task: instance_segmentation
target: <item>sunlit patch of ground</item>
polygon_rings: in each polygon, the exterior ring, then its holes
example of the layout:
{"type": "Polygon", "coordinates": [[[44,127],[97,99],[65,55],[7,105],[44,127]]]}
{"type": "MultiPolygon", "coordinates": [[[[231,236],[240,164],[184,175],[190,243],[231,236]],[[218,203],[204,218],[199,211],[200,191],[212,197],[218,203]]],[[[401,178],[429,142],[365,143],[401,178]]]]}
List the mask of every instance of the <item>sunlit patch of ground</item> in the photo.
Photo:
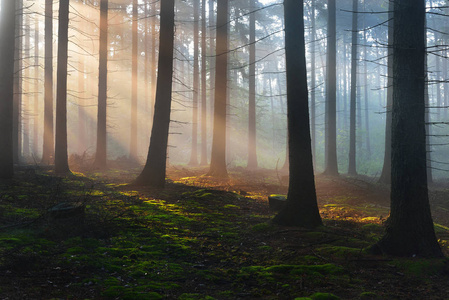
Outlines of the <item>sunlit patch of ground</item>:
{"type": "MultiPolygon", "coordinates": [[[[365,250],[380,238],[383,232],[383,224],[388,215],[388,189],[364,179],[316,177],[319,205],[325,226],[313,230],[276,226],[270,222],[275,213],[268,209],[267,196],[271,194],[284,194],[288,191],[283,179],[284,174],[268,170],[250,171],[240,168],[230,170],[230,179],[216,179],[206,176],[207,168],[188,169],[181,167],[171,167],[168,173],[169,182],[165,189],[137,188],[128,184],[137,176],[139,169],[111,169],[103,173],[93,172],[77,173],[66,178],[56,177],[42,170],[19,173],[15,182],[1,183],[0,210],[0,293],[3,298],[18,299],[38,298],[171,299],[292,299],[298,297],[355,299],[390,298],[444,299],[449,292],[446,282],[448,269],[446,260],[400,259],[372,256],[365,250]],[[47,217],[47,209],[60,202],[84,203],[86,215],[83,222],[54,223],[47,217]]],[[[449,222],[445,214],[438,212],[436,230],[442,246],[448,254],[449,222]]],[[[443,188],[430,192],[434,210],[445,211],[449,206],[443,199],[448,192],[443,188]]]]}

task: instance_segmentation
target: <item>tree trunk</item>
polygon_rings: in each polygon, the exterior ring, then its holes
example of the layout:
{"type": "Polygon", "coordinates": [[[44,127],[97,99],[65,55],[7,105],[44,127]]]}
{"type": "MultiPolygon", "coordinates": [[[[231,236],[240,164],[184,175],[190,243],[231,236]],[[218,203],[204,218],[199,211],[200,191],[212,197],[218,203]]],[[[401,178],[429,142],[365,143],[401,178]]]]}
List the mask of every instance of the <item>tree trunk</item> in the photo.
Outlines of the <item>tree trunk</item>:
{"type": "Polygon", "coordinates": [[[393,49],[394,39],[393,30],[394,26],[393,17],[394,2],[390,0],[389,5],[388,40],[388,49],[387,53],[388,57],[387,68],[388,68],[387,93],[386,115],[385,136],[385,149],[383,166],[381,175],[379,179],[379,183],[390,184],[391,180],[391,130],[392,118],[393,96],[393,56],[394,54],[393,49]]]}
{"type": "MultiPolygon", "coordinates": [[[[215,38],[216,36],[215,31],[216,27],[215,16],[214,4],[215,0],[208,0],[209,17],[209,26],[210,30],[209,47],[209,59],[210,81],[210,85],[209,89],[211,90],[210,97],[210,115],[213,116],[214,112],[214,101],[213,92],[215,88],[215,76],[216,72],[215,68],[216,64],[215,56],[216,52],[215,46],[215,38]]],[[[213,118],[211,118],[211,126],[213,126],[213,118]]]]}
{"type": "Polygon", "coordinates": [[[53,39],[53,0],[46,0],[45,3],[45,71],[44,94],[44,132],[43,143],[42,164],[49,164],[53,163],[54,157],[54,133],[53,118],[54,120],[53,111],[53,39]]]}
{"type": "MultiPolygon", "coordinates": [[[[370,158],[371,154],[370,128],[369,115],[370,110],[369,109],[369,95],[368,90],[369,92],[368,73],[368,51],[369,47],[365,45],[364,53],[364,92],[365,114],[365,126],[366,144],[366,148],[368,159],[370,158]]],[[[367,30],[364,30],[364,43],[368,46],[367,35],[367,30]]],[[[363,28],[366,28],[366,15],[364,15],[364,23],[363,28]]],[[[364,5],[363,10],[366,11],[366,0],[363,1],[364,5]]]]}
{"type": "Polygon", "coordinates": [[[207,49],[206,40],[206,0],[202,0],[202,12],[201,17],[202,21],[201,37],[201,91],[201,156],[200,165],[207,165],[208,161],[207,150],[207,99],[206,95],[207,85],[206,77],[207,73],[206,58],[207,49]]]}
{"type": "Polygon", "coordinates": [[[166,170],[167,152],[170,119],[172,86],[173,62],[174,28],[174,0],[165,0],[161,2],[160,23],[160,43],[158,69],[158,76],[154,117],[149,149],[146,163],[142,172],[134,182],[138,185],[145,185],[157,187],[164,187],[166,170]]]}
{"type": "Polygon", "coordinates": [[[211,160],[210,169],[208,173],[209,176],[222,177],[227,177],[226,156],[226,127],[227,95],[227,78],[228,48],[228,0],[217,0],[216,49],[215,85],[214,117],[213,126],[213,136],[211,160]]]}
{"type": "Polygon", "coordinates": [[[194,0],[193,4],[194,16],[194,26],[193,30],[194,40],[194,49],[193,72],[193,100],[192,123],[192,132],[191,139],[192,143],[191,148],[191,155],[189,165],[194,166],[198,165],[198,114],[199,92],[199,8],[200,0],[194,0]]]}
{"type": "Polygon", "coordinates": [[[311,95],[311,142],[313,162],[314,166],[316,165],[316,69],[315,71],[316,63],[316,49],[315,45],[316,41],[316,33],[315,4],[315,0],[312,0],[311,7],[312,11],[311,12],[311,42],[310,46],[311,56],[311,86],[312,90],[311,95]]]}
{"type": "Polygon", "coordinates": [[[358,59],[357,55],[358,41],[358,0],[353,0],[352,19],[352,41],[351,64],[351,81],[350,116],[350,131],[349,154],[348,175],[354,176],[357,175],[356,166],[356,105],[357,105],[356,101],[357,97],[356,93],[357,89],[357,67],[358,59]]]}
{"type": "Polygon", "coordinates": [[[327,68],[326,115],[326,137],[327,141],[326,150],[326,165],[324,174],[332,176],[338,176],[337,151],[336,119],[336,0],[328,0],[328,29],[327,68]]]}
{"type": "Polygon", "coordinates": [[[99,169],[105,169],[107,165],[107,91],[107,71],[108,39],[108,0],[101,0],[100,5],[100,38],[99,61],[99,72],[98,95],[98,104],[97,127],[97,140],[95,161],[94,166],[99,169]]]}
{"type": "Polygon", "coordinates": [[[59,3],[58,51],[57,74],[56,126],[55,139],[55,173],[62,174],[69,173],[70,171],[68,164],[67,133],[67,83],[68,39],[69,7],[69,0],[60,0],[59,3]]]}
{"type": "Polygon", "coordinates": [[[33,141],[32,145],[33,151],[33,157],[37,162],[38,151],[39,153],[38,146],[38,140],[39,126],[38,122],[39,118],[39,22],[38,15],[35,16],[34,37],[34,76],[33,80],[34,88],[33,126],[33,141]]]}
{"type": "Polygon", "coordinates": [[[382,253],[399,256],[443,257],[435,235],[428,197],[426,165],[425,102],[425,0],[395,0],[394,5],[394,56],[393,61],[394,81],[392,123],[392,166],[391,189],[391,212],[388,220],[385,234],[376,246],[382,253]]]}
{"type": "Polygon", "coordinates": [[[20,79],[23,83],[23,93],[21,109],[23,118],[22,119],[22,146],[24,160],[28,161],[30,157],[30,149],[29,128],[30,116],[29,112],[30,98],[30,86],[29,82],[30,74],[30,64],[29,60],[30,56],[30,50],[31,46],[30,41],[30,19],[29,15],[24,15],[23,23],[24,45],[24,54],[23,77],[20,79]]]}
{"type": "Polygon", "coordinates": [[[132,77],[131,100],[131,123],[130,142],[129,159],[133,162],[137,162],[138,157],[137,150],[137,142],[138,120],[137,122],[138,88],[138,0],[133,0],[132,9],[132,77]]]}
{"type": "Polygon", "coordinates": [[[14,173],[13,163],[14,159],[13,154],[13,108],[14,98],[13,94],[14,88],[14,59],[15,37],[15,2],[8,0],[1,0],[0,25],[0,39],[2,42],[0,46],[0,103],[0,132],[1,136],[0,151],[0,179],[9,179],[13,177],[14,173]]]}
{"type": "Polygon", "coordinates": [[[285,29],[285,42],[287,85],[287,114],[289,138],[290,167],[289,186],[286,205],[273,221],[279,224],[291,226],[298,226],[310,228],[322,225],[317,203],[314,176],[311,145],[308,100],[307,75],[305,53],[303,6],[303,1],[291,0],[284,0],[285,29]]]}
{"type": "Polygon", "coordinates": [[[249,113],[248,122],[249,120],[248,129],[248,158],[247,167],[252,169],[257,168],[258,164],[257,159],[257,152],[256,139],[257,135],[256,130],[256,74],[256,50],[255,46],[256,34],[256,21],[255,14],[256,6],[255,0],[250,0],[250,6],[249,8],[251,12],[249,16],[249,34],[250,38],[249,45],[249,113]]]}
{"type": "Polygon", "coordinates": [[[21,123],[22,89],[22,65],[23,67],[22,58],[22,45],[23,47],[22,39],[23,15],[22,11],[23,7],[23,0],[18,0],[13,2],[17,3],[16,4],[15,19],[15,49],[14,62],[15,60],[14,69],[14,93],[13,116],[13,149],[14,163],[20,163],[21,155],[21,140],[22,142],[21,135],[22,130],[21,123]]]}

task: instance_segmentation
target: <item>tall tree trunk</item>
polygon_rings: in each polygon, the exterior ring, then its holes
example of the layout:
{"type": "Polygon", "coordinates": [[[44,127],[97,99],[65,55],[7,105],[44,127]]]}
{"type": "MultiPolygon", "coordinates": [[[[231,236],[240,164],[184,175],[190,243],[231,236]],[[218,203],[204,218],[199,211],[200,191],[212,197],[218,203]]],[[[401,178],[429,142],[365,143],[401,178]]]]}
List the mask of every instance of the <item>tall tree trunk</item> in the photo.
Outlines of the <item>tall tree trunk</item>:
{"type": "Polygon", "coordinates": [[[289,186],[286,205],[274,219],[273,221],[279,224],[312,228],[322,225],[321,219],[318,208],[315,187],[310,132],[308,99],[307,76],[305,53],[303,6],[303,1],[291,0],[284,0],[286,69],[287,73],[287,111],[289,139],[290,167],[289,186]]]}
{"type": "Polygon", "coordinates": [[[34,78],[33,82],[34,86],[33,124],[33,141],[32,145],[33,151],[33,156],[37,161],[38,151],[39,153],[38,146],[38,138],[39,126],[38,122],[39,118],[39,22],[38,15],[35,16],[34,37],[34,78]]]}
{"type": "Polygon", "coordinates": [[[226,129],[227,93],[227,79],[228,49],[228,0],[217,0],[216,49],[215,85],[214,117],[213,126],[213,137],[211,159],[210,169],[207,175],[218,177],[227,177],[226,156],[226,129]]]}
{"type": "MultiPolygon", "coordinates": [[[[145,17],[144,24],[144,54],[145,52],[144,61],[144,110],[145,116],[150,115],[152,110],[151,106],[151,102],[149,95],[149,84],[150,86],[149,79],[149,45],[150,41],[149,34],[149,20],[148,3],[144,3],[144,19],[145,17]]],[[[150,122],[145,122],[145,131],[147,127],[146,126],[150,122]]]]}
{"type": "Polygon", "coordinates": [[[42,163],[49,164],[53,162],[54,158],[54,133],[53,118],[54,120],[53,111],[53,39],[53,0],[45,0],[45,63],[44,102],[44,129],[43,144],[42,163]]]}
{"type": "Polygon", "coordinates": [[[22,36],[23,12],[22,14],[23,4],[23,0],[18,0],[13,2],[17,3],[16,4],[15,21],[15,50],[14,61],[15,61],[14,68],[14,93],[13,116],[13,149],[14,163],[20,163],[21,155],[21,140],[21,130],[22,132],[21,121],[22,89],[22,65],[23,67],[22,58],[22,53],[23,47],[22,36]]]}
{"type": "Polygon", "coordinates": [[[313,162],[314,166],[316,165],[316,69],[315,71],[316,63],[316,49],[315,45],[316,41],[316,25],[315,12],[316,6],[315,0],[312,0],[311,5],[311,42],[310,48],[311,54],[311,89],[312,87],[311,97],[311,142],[313,162]]]}
{"type": "Polygon", "coordinates": [[[0,47],[0,132],[1,136],[0,151],[0,179],[9,179],[13,177],[14,173],[13,163],[14,159],[13,152],[13,108],[14,98],[13,94],[14,86],[14,58],[15,36],[15,1],[5,0],[1,0],[0,25],[0,40],[2,41],[0,47]]]}
{"type": "Polygon", "coordinates": [[[69,7],[69,0],[59,0],[59,7],[58,47],[57,78],[56,121],[55,144],[55,173],[62,174],[69,173],[70,171],[68,164],[67,125],[67,83],[68,39],[69,7]]]}
{"type": "Polygon", "coordinates": [[[107,57],[108,53],[108,0],[101,0],[100,5],[100,38],[99,61],[99,72],[98,95],[98,104],[97,127],[97,140],[95,160],[94,164],[97,169],[105,169],[107,165],[107,65],[108,61],[107,57]]]}
{"type": "Polygon", "coordinates": [[[326,137],[327,141],[326,150],[326,165],[324,174],[332,176],[338,176],[337,151],[336,118],[336,0],[328,0],[328,29],[327,36],[328,34],[327,59],[327,75],[326,106],[326,137]]]}
{"type": "Polygon", "coordinates": [[[138,96],[138,0],[133,0],[132,5],[132,78],[131,101],[131,123],[130,142],[129,159],[134,162],[137,162],[138,156],[137,136],[138,126],[137,114],[138,96]]]}
{"type": "Polygon", "coordinates": [[[207,165],[208,161],[207,150],[207,94],[206,96],[207,85],[206,74],[207,76],[206,55],[207,51],[206,38],[206,0],[202,0],[202,7],[201,22],[202,26],[201,33],[201,87],[201,156],[200,165],[207,165]]]}
{"type": "MultiPolygon", "coordinates": [[[[156,46],[157,41],[156,36],[156,17],[152,17],[151,20],[151,29],[152,31],[151,36],[152,40],[151,55],[151,97],[150,105],[152,110],[151,113],[151,120],[153,120],[154,112],[154,108],[156,92],[157,77],[156,70],[156,65],[157,61],[156,54],[157,44],[156,46]]],[[[152,7],[152,15],[155,15],[157,2],[153,2],[152,7]]]]}
{"type": "Polygon", "coordinates": [[[193,100],[192,123],[192,132],[191,139],[192,143],[191,148],[191,155],[189,165],[194,166],[198,165],[198,114],[199,92],[199,8],[200,0],[194,0],[193,4],[194,16],[194,26],[193,30],[194,40],[194,49],[193,72],[193,100]]]}
{"type": "Polygon", "coordinates": [[[78,153],[82,155],[87,148],[87,143],[86,141],[87,137],[86,130],[87,116],[85,104],[86,103],[85,98],[87,95],[85,92],[85,80],[84,76],[85,70],[85,61],[83,55],[78,55],[78,89],[79,93],[78,112],[78,134],[77,138],[78,142],[78,153]]]}
{"type": "Polygon", "coordinates": [[[158,74],[155,109],[149,149],[146,163],[142,172],[135,181],[135,184],[152,186],[157,187],[164,187],[165,183],[166,166],[167,158],[167,150],[170,120],[172,85],[173,63],[174,27],[174,0],[165,0],[161,1],[160,24],[160,43],[158,69],[158,74]]]}
{"type": "Polygon", "coordinates": [[[256,59],[256,50],[255,46],[256,34],[256,15],[255,17],[256,4],[255,0],[250,0],[250,4],[249,8],[251,12],[249,18],[249,35],[250,39],[249,43],[249,99],[248,134],[248,158],[247,167],[252,169],[257,168],[258,164],[257,157],[257,150],[256,139],[257,135],[256,126],[256,59]]]}
{"type": "MultiPolygon", "coordinates": [[[[215,81],[216,70],[215,69],[216,63],[215,52],[216,54],[215,41],[216,36],[215,31],[216,25],[214,5],[215,0],[209,0],[208,2],[209,16],[208,14],[209,22],[210,33],[209,44],[209,58],[210,86],[209,88],[211,92],[210,95],[210,115],[214,116],[214,97],[215,81]]],[[[213,118],[211,118],[211,125],[213,125],[213,118]]]]}
{"type": "MultiPolygon", "coordinates": [[[[364,92],[365,114],[365,127],[366,147],[366,151],[369,159],[371,155],[370,128],[369,113],[370,112],[369,107],[369,95],[368,90],[369,92],[368,73],[368,52],[369,46],[368,48],[367,34],[367,30],[364,30],[364,42],[366,46],[364,48],[364,70],[365,68],[364,77],[364,92]]],[[[366,15],[364,15],[364,23],[363,28],[366,28],[366,15]]],[[[366,0],[363,1],[364,5],[363,10],[366,11],[366,0]]]]}
{"type": "Polygon", "coordinates": [[[23,156],[26,162],[30,157],[30,144],[29,129],[30,115],[29,111],[30,99],[30,83],[29,85],[30,77],[30,46],[30,19],[29,15],[24,15],[24,20],[23,24],[24,32],[24,61],[27,61],[24,64],[24,70],[22,79],[23,85],[23,93],[21,109],[23,118],[22,119],[22,142],[23,156]]]}
{"type": "Polygon", "coordinates": [[[376,245],[378,250],[386,254],[400,256],[443,257],[435,235],[431,214],[428,195],[426,165],[425,100],[425,0],[395,0],[394,5],[394,56],[393,60],[394,80],[392,123],[392,167],[391,190],[391,209],[390,216],[387,222],[386,233],[376,245]]]}
{"type": "Polygon", "coordinates": [[[393,21],[393,16],[394,2],[390,0],[388,11],[389,11],[388,34],[388,49],[387,53],[388,57],[387,68],[388,68],[387,93],[386,115],[385,136],[385,149],[383,166],[381,175],[379,179],[379,183],[389,184],[391,181],[391,134],[392,118],[393,96],[393,59],[394,51],[393,53],[394,38],[393,29],[395,25],[393,21]]]}
{"type": "Polygon", "coordinates": [[[356,101],[357,97],[356,93],[357,89],[357,68],[358,58],[357,54],[358,42],[358,0],[353,0],[352,19],[352,41],[351,64],[351,88],[350,111],[350,134],[349,151],[349,155],[348,174],[352,176],[357,175],[356,166],[356,105],[357,105],[356,101]]]}

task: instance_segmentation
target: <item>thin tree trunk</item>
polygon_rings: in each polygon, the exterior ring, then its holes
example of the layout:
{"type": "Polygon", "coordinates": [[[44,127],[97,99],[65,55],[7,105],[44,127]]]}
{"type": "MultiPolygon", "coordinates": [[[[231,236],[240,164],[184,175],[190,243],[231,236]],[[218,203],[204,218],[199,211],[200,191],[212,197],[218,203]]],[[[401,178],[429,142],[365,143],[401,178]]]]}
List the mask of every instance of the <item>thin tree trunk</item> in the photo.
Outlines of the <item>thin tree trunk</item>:
{"type": "Polygon", "coordinates": [[[226,156],[226,135],[227,89],[228,39],[228,0],[217,0],[216,50],[215,85],[214,117],[213,132],[213,137],[210,170],[209,169],[208,175],[218,177],[227,177],[226,156]]]}
{"type": "Polygon", "coordinates": [[[22,119],[22,140],[23,144],[22,147],[24,160],[28,161],[30,157],[30,144],[29,129],[30,115],[29,111],[30,99],[30,64],[29,60],[30,54],[30,20],[29,15],[24,15],[24,20],[23,24],[24,32],[24,55],[26,63],[24,63],[24,70],[22,79],[23,85],[23,93],[21,109],[23,118],[22,119]]]}
{"type": "Polygon", "coordinates": [[[158,69],[158,75],[156,95],[155,110],[149,149],[146,163],[142,172],[134,182],[138,185],[145,185],[157,187],[165,187],[165,180],[167,157],[167,150],[169,130],[171,106],[172,86],[173,62],[174,30],[174,0],[165,0],[161,2],[160,21],[160,43],[158,69]]]}
{"type": "MultiPolygon", "coordinates": [[[[369,49],[367,45],[368,44],[367,37],[367,32],[365,29],[364,34],[364,41],[365,45],[364,54],[364,70],[365,68],[364,77],[364,92],[365,114],[365,121],[366,149],[368,158],[370,158],[371,154],[370,130],[369,113],[369,92],[368,94],[369,89],[368,76],[368,49],[369,49]]],[[[364,17],[364,24],[363,28],[366,28],[366,14],[364,17]]],[[[366,0],[364,0],[364,11],[366,11],[366,0]]]]}
{"type": "Polygon", "coordinates": [[[23,15],[22,11],[23,7],[23,0],[18,0],[13,2],[17,3],[16,4],[15,21],[15,49],[14,62],[15,60],[14,69],[14,93],[13,116],[13,147],[14,163],[20,163],[22,146],[21,145],[22,140],[21,135],[22,128],[21,123],[22,89],[22,73],[23,75],[22,66],[23,66],[22,59],[22,52],[23,48],[22,35],[23,15]]]}
{"type": "Polygon", "coordinates": [[[55,173],[60,174],[70,173],[70,170],[68,165],[67,132],[67,83],[68,39],[69,9],[69,0],[59,0],[59,19],[58,42],[57,82],[56,116],[55,148],[55,173]]]}
{"type": "Polygon", "coordinates": [[[287,73],[287,111],[289,139],[290,167],[289,186],[287,198],[287,203],[273,221],[279,224],[291,226],[298,226],[310,228],[322,225],[321,219],[318,208],[315,187],[310,132],[308,99],[307,76],[305,53],[303,6],[303,1],[291,0],[284,0],[286,69],[287,73]]]}
{"type": "Polygon", "coordinates": [[[54,120],[53,103],[53,0],[45,0],[45,78],[44,87],[45,85],[44,94],[44,129],[43,144],[42,163],[47,164],[53,163],[54,159],[54,131],[53,118],[54,120]]]}
{"type": "Polygon", "coordinates": [[[316,63],[316,49],[315,45],[316,41],[316,31],[315,8],[315,0],[312,0],[311,7],[312,11],[311,12],[311,42],[310,46],[311,56],[311,86],[312,90],[311,95],[311,134],[313,165],[316,166],[316,69],[315,71],[316,63]]]}
{"type": "Polygon", "coordinates": [[[13,163],[14,159],[13,150],[13,109],[14,97],[13,93],[14,89],[14,58],[15,36],[15,2],[8,0],[1,0],[0,25],[0,39],[2,42],[0,46],[1,59],[0,60],[0,132],[1,136],[0,151],[0,179],[9,179],[13,177],[14,173],[13,163]]]}
{"type": "Polygon", "coordinates": [[[94,166],[99,169],[105,169],[107,166],[107,96],[107,71],[108,39],[108,0],[101,0],[100,5],[100,38],[99,61],[99,72],[98,95],[98,104],[97,127],[97,139],[96,152],[94,166]]]}
{"type": "Polygon", "coordinates": [[[384,161],[381,175],[379,179],[379,183],[390,184],[391,180],[391,134],[392,118],[393,96],[393,59],[394,51],[393,53],[394,37],[393,30],[394,26],[393,17],[393,10],[394,2],[390,1],[389,7],[388,38],[388,59],[387,66],[388,70],[387,91],[386,117],[385,138],[385,146],[384,161]]]}
{"type": "MultiPolygon", "coordinates": [[[[208,0],[209,17],[209,26],[210,30],[209,47],[209,59],[210,85],[209,90],[210,88],[210,115],[214,116],[214,100],[215,78],[216,72],[215,68],[216,64],[215,55],[216,51],[215,46],[215,32],[216,24],[215,19],[216,15],[214,9],[214,4],[215,0],[208,0]]],[[[213,118],[211,118],[211,124],[213,127],[213,118]]]]}
{"type": "Polygon", "coordinates": [[[202,0],[202,11],[201,18],[202,22],[201,37],[201,91],[201,158],[200,165],[207,165],[208,161],[207,148],[207,97],[206,93],[207,83],[206,77],[207,73],[206,58],[207,49],[206,40],[206,0],[202,0]]]}
{"type": "Polygon", "coordinates": [[[338,176],[337,151],[336,118],[336,0],[328,0],[328,30],[327,67],[326,115],[326,137],[327,141],[326,150],[326,166],[324,174],[332,176],[338,176]]]}
{"type": "Polygon", "coordinates": [[[189,165],[194,166],[198,165],[198,121],[199,87],[199,8],[200,0],[194,0],[193,4],[194,16],[194,26],[193,30],[194,40],[194,49],[193,72],[193,99],[192,122],[192,132],[191,139],[192,143],[191,148],[191,155],[189,165]]]}
{"type": "Polygon", "coordinates": [[[138,157],[137,142],[138,120],[137,121],[138,89],[138,25],[138,0],[133,0],[132,5],[132,77],[131,100],[131,123],[130,142],[129,159],[133,162],[137,162],[138,157]]]}
{"type": "Polygon", "coordinates": [[[39,118],[39,20],[37,15],[35,16],[34,37],[34,81],[34,90],[33,125],[33,156],[37,162],[38,151],[39,153],[38,146],[38,138],[39,126],[38,122],[39,118]]]}
{"type": "Polygon", "coordinates": [[[356,166],[356,107],[357,103],[356,101],[357,97],[356,93],[357,89],[357,67],[358,59],[357,55],[358,41],[358,0],[353,0],[352,25],[352,41],[351,64],[351,88],[350,111],[350,134],[349,151],[349,155],[348,174],[352,176],[357,175],[356,166]]]}
{"type": "Polygon", "coordinates": [[[251,169],[257,168],[258,164],[257,159],[257,151],[256,140],[257,140],[256,123],[256,70],[255,66],[256,62],[256,50],[255,46],[256,32],[256,18],[255,14],[256,5],[255,0],[250,0],[249,8],[251,12],[249,16],[249,66],[249,105],[248,112],[249,110],[248,123],[248,158],[247,167],[251,169]]]}

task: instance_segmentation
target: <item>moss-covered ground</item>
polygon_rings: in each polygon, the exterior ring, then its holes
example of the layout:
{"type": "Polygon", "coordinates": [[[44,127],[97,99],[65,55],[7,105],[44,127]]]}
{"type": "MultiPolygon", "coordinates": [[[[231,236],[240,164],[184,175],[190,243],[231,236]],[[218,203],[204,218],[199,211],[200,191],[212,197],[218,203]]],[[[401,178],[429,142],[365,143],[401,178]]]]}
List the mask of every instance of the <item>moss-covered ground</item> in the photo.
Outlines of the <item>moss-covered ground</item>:
{"type": "MultiPolygon", "coordinates": [[[[276,226],[270,222],[275,213],[268,209],[267,196],[271,194],[286,194],[286,189],[275,172],[263,170],[251,172],[241,169],[231,170],[230,180],[218,180],[204,176],[206,169],[173,168],[169,170],[169,180],[165,189],[151,189],[129,185],[139,170],[111,170],[101,173],[88,172],[59,177],[41,169],[20,171],[14,180],[0,183],[0,299],[7,299],[447,299],[449,266],[447,261],[416,258],[401,259],[369,255],[365,249],[381,238],[384,221],[388,215],[388,190],[364,179],[317,177],[317,190],[320,208],[325,226],[312,230],[276,226]],[[49,217],[49,208],[63,202],[83,204],[85,208],[85,217],[56,221],[49,217]]],[[[436,231],[443,249],[448,254],[449,218],[438,212],[436,231]]],[[[448,194],[443,187],[433,192],[434,210],[449,209],[449,204],[442,200],[448,194]]]]}

